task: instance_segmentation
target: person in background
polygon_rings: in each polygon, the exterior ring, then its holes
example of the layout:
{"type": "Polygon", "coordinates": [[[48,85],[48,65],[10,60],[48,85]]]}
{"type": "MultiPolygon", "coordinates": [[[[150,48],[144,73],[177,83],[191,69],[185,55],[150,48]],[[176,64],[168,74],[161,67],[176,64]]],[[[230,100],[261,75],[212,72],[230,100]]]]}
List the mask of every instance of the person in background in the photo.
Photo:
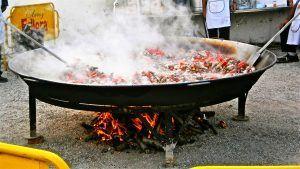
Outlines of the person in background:
{"type": "Polygon", "coordinates": [[[230,11],[235,11],[236,9],[236,0],[232,0],[232,4],[230,6],[230,0],[202,0],[203,11],[203,15],[206,21],[207,35],[208,33],[209,38],[218,38],[228,40],[230,39],[230,28],[231,24],[230,15],[230,11]]]}
{"type": "MultiPolygon", "coordinates": [[[[7,78],[2,77],[1,64],[2,66],[1,58],[2,60],[2,50],[5,37],[4,27],[4,23],[2,22],[0,22],[0,83],[3,83],[8,81],[7,78]]],[[[0,0],[1,7],[0,16],[1,17],[3,18],[3,13],[6,9],[8,5],[8,1],[6,0],[0,0]]]]}
{"type": "MultiPolygon", "coordinates": [[[[300,44],[300,16],[298,16],[292,23],[292,24],[285,29],[281,34],[280,36],[281,42],[281,48],[282,52],[286,52],[285,56],[281,57],[277,59],[277,63],[284,63],[295,62],[299,62],[299,59],[296,52],[297,48],[300,44]]],[[[300,4],[299,2],[300,0],[292,0],[288,3],[292,4],[289,6],[293,6],[291,9],[289,17],[285,20],[285,22],[280,25],[280,29],[281,28],[291,19],[297,14],[300,12],[300,4]]]]}

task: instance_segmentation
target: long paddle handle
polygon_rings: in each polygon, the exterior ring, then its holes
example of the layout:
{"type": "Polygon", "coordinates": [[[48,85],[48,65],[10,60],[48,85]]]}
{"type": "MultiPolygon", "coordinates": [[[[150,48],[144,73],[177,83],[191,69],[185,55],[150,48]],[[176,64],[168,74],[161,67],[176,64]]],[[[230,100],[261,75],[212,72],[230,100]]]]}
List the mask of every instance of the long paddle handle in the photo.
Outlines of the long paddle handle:
{"type": "Polygon", "coordinates": [[[66,61],[50,50],[43,45],[36,41],[36,40],[29,36],[25,33],[16,27],[12,24],[8,22],[3,18],[0,17],[0,21],[1,21],[12,28],[25,37],[30,40],[39,47],[43,49],[50,54],[60,61],[64,63],[66,65],[68,65],[66,61]]]}
{"type": "Polygon", "coordinates": [[[288,27],[300,14],[300,12],[298,12],[298,14],[293,17],[285,26],[281,28],[279,32],[277,32],[264,46],[257,52],[261,53],[274,41],[276,37],[284,31],[286,27],[288,27]]]}
{"type": "Polygon", "coordinates": [[[300,12],[297,13],[299,14],[296,14],[293,18],[289,20],[289,22],[282,27],[266,44],[262,47],[253,55],[249,58],[247,62],[248,62],[249,65],[254,65],[257,60],[265,49],[272,43],[275,39],[279,35],[294,21],[300,14],[300,12]]]}

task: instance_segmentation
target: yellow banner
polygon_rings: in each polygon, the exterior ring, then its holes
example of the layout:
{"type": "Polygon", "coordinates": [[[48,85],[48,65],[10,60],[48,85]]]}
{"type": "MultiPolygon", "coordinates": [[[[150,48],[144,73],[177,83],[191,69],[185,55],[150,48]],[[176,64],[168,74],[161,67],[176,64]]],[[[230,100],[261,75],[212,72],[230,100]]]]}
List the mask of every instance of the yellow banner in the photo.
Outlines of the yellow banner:
{"type": "Polygon", "coordinates": [[[59,31],[58,14],[56,10],[54,9],[54,5],[51,3],[44,3],[42,4],[36,4],[32,5],[18,6],[12,7],[10,14],[10,19],[11,23],[15,25],[17,27],[22,30],[26,24],[30,24],[34,29],[44,28],[45,32],[46,32],[45,36],[45,40],[54,39],[58,37],[59,31]]]}

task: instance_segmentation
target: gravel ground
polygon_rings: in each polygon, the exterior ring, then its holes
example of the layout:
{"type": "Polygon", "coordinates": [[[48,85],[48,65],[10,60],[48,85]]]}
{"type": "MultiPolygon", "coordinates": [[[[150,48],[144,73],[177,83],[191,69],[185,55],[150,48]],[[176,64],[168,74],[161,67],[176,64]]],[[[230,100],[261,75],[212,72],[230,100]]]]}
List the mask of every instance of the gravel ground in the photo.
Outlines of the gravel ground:
{"type": "MultiPolygon", "coordinates": [[[[207,110],[213,110],[217,113],[213,121],[224,120],[228,123],[229,127],[226,129],[218,129],[219,135],[214,135],[210,132],[200,136],[195,143],[175,148],[175,154],[179,168],[186,168],[202,164],[208,165],[213,164],[249,164],[253,165],[274,164],[300,164],[300,73],[300,63],[290,63],[288,64],[278,64],[266,72],[253,87],[249,93],[246,108],[246,113],[250,118],[250,122],[234,122],[230,118],[237,113],[237,100],[235,100],[204,108],[207,110]]],[[[52,151],[60,155],[75,168],[159,168],[163,165],[164,153],[160,152],[152,154],[141,154],[135,151],[125,152],[114,152],[102,153],[101,150],[105,148],[104,146],[87,143],[78,140],[77,138],[84,135],[83,128],[79,125],[83,122],[89,122],[95,115],[90,112],[76,111],[57,107],[40,102],[37,102],[37,120],[38,132],[44,136],[47,141],[33,147],[52,151]]],[[[19,78],[10,72],[5,73],[10,82],[4,84],[0,84],[0,141],[21,145],[28,146],[24,137],[28,135],[29,128],[28,109],[28,90],[26,84],[19,78]]],[[[280,55],[277,48],[270,49],[280,55]]]]}

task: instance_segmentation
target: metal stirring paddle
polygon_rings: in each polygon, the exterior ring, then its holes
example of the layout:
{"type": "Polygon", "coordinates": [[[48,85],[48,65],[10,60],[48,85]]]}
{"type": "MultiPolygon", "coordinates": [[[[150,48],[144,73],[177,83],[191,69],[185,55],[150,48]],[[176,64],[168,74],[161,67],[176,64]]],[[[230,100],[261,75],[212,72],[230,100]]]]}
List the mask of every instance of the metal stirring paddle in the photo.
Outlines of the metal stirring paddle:
{"type": "Polygon", "coordinates": [[[49,49],[45,47],[45,46],[41,44],[31,37],[29,36],[25,33],[16,27],[12,24],[8,22],[3,18],[0,18],[0,21],[4,22],[4,23],[12,28],[25,37],[30,40],[39,47],[43,49],[50,54],[60,61],[62,62],[67,66],[69,65],[66,61],[53,52],[49,49]]]}

